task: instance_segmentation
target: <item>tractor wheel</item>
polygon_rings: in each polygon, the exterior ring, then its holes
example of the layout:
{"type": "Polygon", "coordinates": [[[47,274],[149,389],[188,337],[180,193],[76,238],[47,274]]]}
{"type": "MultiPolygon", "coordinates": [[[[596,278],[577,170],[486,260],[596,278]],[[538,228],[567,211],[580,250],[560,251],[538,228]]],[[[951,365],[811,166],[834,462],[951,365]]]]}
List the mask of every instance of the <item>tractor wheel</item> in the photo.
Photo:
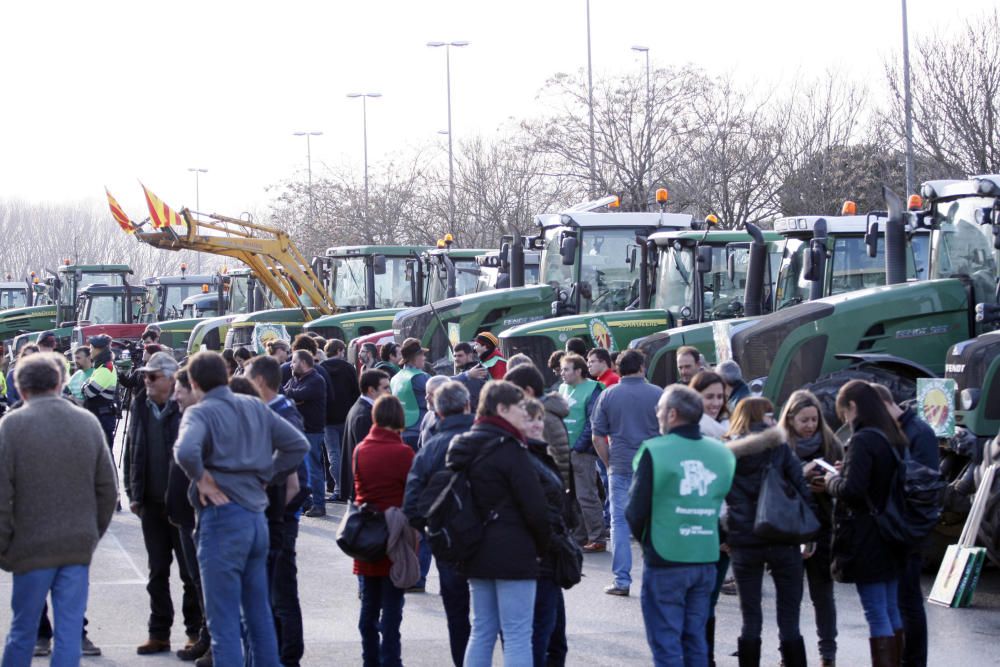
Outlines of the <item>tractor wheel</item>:
{"type": "Polygon", "coordinates": [[[838,371],[819,378],[814,382],[803,387],[815,394],[823,408],[824,416],[831,428],[835,431],[841,426],[841,421],[837,415],[835,407],[837,393],[843,385],[852,380],[860,380],[884,385],[891,391],[898,404],[913,399],[916,393],[916,383],[912,379],[897,375],[885,369],[871,366],[862,366],[838,371]]]}

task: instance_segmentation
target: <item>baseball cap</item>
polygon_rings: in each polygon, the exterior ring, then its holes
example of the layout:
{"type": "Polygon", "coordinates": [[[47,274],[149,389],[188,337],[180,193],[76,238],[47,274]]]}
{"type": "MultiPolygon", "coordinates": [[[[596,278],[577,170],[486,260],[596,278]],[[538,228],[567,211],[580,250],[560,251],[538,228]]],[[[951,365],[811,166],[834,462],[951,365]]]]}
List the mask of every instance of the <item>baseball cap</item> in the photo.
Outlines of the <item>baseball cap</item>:
{"type": "Polygon", "coordinates": [[[36,340],[36,344],[41,344],[48,341],[50,338],[53,342],[57,342],[57,337],[54,331],[48,330],[41,333],[36,340]]]}
{"type": "Polygon", "coordinates": [[[153,354],[149,359],[145,365],[137,369],[139,372],[159,372],[172,377],[180,368],[178,363],[170,353],[160,351],[153,354]]]}
{"type": "Polygon", "coordinates": [[[88,342],[91,347],[98,348],[105,348],[109,347],[112,341],[111,337],[105,334],[100,334],[91,337],[88,342]]]}

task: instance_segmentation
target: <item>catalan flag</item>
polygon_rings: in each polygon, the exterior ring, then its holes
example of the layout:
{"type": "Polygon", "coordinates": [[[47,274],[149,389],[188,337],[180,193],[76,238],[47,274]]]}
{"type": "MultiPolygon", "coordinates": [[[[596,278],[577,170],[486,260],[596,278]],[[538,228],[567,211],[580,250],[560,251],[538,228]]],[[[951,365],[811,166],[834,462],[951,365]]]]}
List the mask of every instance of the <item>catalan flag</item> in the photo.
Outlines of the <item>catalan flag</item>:
{"type": "Polygon", "coordinates": [[[135,233],[137,227],[130,219],[116,200],[106,188],[106,193],[109,205],[112,215],[115,220],[126,233],[130,234],[135,233]]]}
{"type": "Polygon", "coordinates": [[[159,229],[170,226],[182,226],[183,222],[179,215],[171,209],[160,199],[143,185],[143,189],[150,213],[153,226],[155,229],[159,229]]]}

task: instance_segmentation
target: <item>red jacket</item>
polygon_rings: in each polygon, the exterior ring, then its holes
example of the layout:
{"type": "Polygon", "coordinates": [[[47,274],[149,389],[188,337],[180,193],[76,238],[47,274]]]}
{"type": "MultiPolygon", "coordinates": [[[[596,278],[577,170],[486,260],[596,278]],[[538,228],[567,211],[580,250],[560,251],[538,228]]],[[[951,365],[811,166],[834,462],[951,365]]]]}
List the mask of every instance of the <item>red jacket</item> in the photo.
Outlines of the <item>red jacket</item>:
{"type": "MultiPolygon", "coordinates": [[[[392,507],[402,507],[406,481],[414,456],[413,449],[403,442],[398,432],[373,425],[369,433],[356,447],[354,462],[354,483],[357,504],[370,503],[383,512],[392,507]]],[[[367,563],[355,560],[353,573],[366,576],[389,576],[391,562],[387,557],[377,563],[367,563]]]]}
{"type": "Polygon", "coordinates": [[[503,380],[507,370],[507,362],[501,355],[499,350],[494,349],[492,353],[481,359],[481,363],[496,358],[495,363],[487,369],[490,375],[493,380],[503,380]]]}
{"type": "Polygon", "coordinates": [[[606,389],[616,384],[620,381],[620,376],[609,368],[597,378],[595,378],[598,382],[602,383],[606,389]]]}

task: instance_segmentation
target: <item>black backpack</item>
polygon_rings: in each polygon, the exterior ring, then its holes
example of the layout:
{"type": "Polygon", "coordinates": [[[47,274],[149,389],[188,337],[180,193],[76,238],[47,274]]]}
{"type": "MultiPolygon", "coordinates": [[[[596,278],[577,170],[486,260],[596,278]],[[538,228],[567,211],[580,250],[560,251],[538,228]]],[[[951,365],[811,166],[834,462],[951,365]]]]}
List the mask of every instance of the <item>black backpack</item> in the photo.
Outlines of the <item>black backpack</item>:
{"type": "Polygon", "coordinates": [[[924,465],[911,457],[907,448],[901,456],[896,447],[891,445],[885,435],[877,429],[870,429],[884,439],[896,462],[885,507],[880,513],[866,495],[866,500],[881,535],[885,540],[898,545],[915,545],[929,535],[940,519],[943,495],[946,484],[938,470],[924,465]]]}
{"type": "Polygon", "coordinates": [[[498,447],[500,439],[486,445],[465,468],[455,470],[447,469],[436,472],[430,479],[421,497],[421,506],[427,508],[424,514],[426,535],[433,554],[440,561],[454,563],[464,562],[475,555],[482,540],[486,525],[498,516],[492,510],[487,517],[482,517],[475,504],[468,473],[475,464],[498,447]]]}

